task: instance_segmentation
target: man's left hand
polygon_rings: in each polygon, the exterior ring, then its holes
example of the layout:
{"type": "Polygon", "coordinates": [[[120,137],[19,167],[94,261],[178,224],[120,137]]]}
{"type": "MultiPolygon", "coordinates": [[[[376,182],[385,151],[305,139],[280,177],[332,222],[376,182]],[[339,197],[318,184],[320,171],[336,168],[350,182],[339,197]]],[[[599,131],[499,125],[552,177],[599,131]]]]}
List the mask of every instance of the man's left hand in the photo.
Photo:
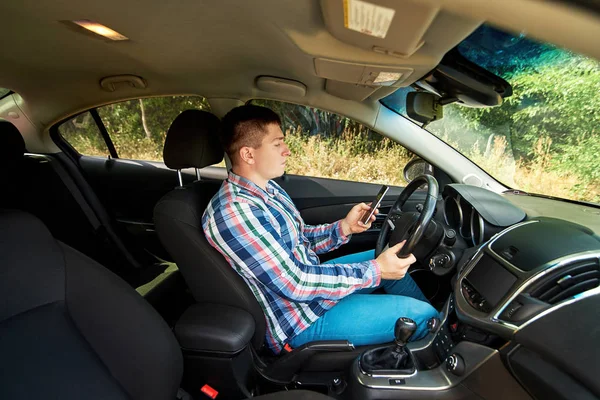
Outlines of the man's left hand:
{"type": "Polygon", "coordinates": [[[363,224],[361,220],[366,212],[367,214],[370,210],[370,205],[363,203],[359,203],[353,207],[345,218],[341,221],[341,225],[344,235],[347,236],[354,233],[360,233],[365,231],[370,228],[371,224],[376,219],[375,215],[379,212],[376,209],[375,212],[371,217],[367,224],[363,224]]]}

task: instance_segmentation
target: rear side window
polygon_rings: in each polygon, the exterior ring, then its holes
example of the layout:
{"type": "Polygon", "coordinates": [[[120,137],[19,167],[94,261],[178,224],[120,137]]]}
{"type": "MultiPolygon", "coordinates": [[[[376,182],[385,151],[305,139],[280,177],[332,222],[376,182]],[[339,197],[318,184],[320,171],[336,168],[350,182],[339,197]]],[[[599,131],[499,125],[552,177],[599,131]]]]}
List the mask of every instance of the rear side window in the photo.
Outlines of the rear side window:
{"type": "Polygon", "coordinates": [[[70,119],[63,123],[59,127],[59,133],[76,151],[82,154],[96,156],[102,156],[106,157],[110,154],[106,143],[99,128],[95,122],[89,111],[70,119]]]}
{"type": "Polygon", "coordinates": [[[121,102],[99,107],[85,114],[97,113],[97,119],[103,126],[99,126],[90,118],[97,131],[97,135],[90,131],[74,131],[69,125],[70,120],[60,126],[59,131],[60,135],[80,153],[84,155],[109,155],[108,146],[99,129],[105,129],[107,138],[114,147],[115,156],[119,158],[139,160],[162,161],[162,153],[167,132],[174,119],[182,112],[189,109],[196,109],[210,111],[210,107],[205,98],[198,96],[169,96],[165,97],[138,99],[121,102]],[[97,136],[100,140],[100,146],[97,146],[97,136]]]}

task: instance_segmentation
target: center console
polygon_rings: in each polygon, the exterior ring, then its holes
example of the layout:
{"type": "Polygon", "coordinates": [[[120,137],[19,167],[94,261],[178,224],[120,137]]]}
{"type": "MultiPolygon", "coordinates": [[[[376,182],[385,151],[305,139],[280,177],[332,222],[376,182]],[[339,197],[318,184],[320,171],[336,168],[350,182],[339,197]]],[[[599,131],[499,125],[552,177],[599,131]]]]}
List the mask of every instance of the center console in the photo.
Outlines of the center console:
{"type": "Polygon", "coordinates": [[[453,281],[453,291],[438,319],[430,321],[428,335],[422,340],[406,344],[406,348],[415,366],[414,370],[381,370],[364,368],[364,354],[352,363],[349,381],[348,399],[404,399],[433,398],[462,399],[500,398],[527,399],[531,398],[504,367],[500,354],[510,349],[514,334],[565,306],[600,292],[600,240],[587,229],[566,221],[542,217],[514,225],[497,234],[459,263],[459,270],[453,281]]]}
{"type": "Polygon", "coordinates": [[[489,339],[486,334],[474,331],[460,324],[456,317],[452,296],[446,304],[439,319],[431,319],[428,325],[430,332],[424,339],[406,344],[407,351],[414,364],[414,369],[409,371],[384,369],[380,370],[367,370],[364,366],[364,354],[352,363],[350,377],[349,398],[355,399],[384,398],[396,399],[409,398],[431,398],[433,392],[447,392],[450,398],[466,398],[469,394],[469,389],[461,385],[462,381],[481,365],[494,357],[498,357],[498,353],[495,349],[474,341],[479,340],[485,343],[489,339]]]}

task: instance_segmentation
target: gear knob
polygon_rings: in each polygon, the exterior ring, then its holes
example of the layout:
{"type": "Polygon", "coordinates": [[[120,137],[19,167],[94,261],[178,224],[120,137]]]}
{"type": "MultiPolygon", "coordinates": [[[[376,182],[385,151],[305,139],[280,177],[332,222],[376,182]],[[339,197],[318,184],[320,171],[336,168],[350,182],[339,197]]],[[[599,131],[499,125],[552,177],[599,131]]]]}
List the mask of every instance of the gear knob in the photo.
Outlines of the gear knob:
{"type": "Polygon", "coordinates": [[[406,344],[417,329],[417,325],[411,318],[401,317],[396,321],[394,330],[395,340],[396,344],[400,346],[405,346],[406,344]]]}

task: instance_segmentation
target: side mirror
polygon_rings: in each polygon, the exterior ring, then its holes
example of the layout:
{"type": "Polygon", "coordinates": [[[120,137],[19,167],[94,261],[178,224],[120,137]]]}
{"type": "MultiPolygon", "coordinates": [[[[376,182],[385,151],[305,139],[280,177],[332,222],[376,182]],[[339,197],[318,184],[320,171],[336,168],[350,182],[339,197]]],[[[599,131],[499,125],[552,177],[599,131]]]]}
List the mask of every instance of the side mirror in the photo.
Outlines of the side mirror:
{"type": "Polygon", "coordinates": [[[424,174],[433,175],[433,166],[420,158],[415,158],[408,162],[404,168],[403,173],[405,180],[409,183],[417,177],[424,174]]]}
{"type": "Polygon", "coordinates": [[[440,102],[440,97],[437,96],[431,93],[423,92],[411,92],[407,94],[406,101],[406,107],[407,115],[412,119],[421,123],[428,124],[433,121],[438,120],[443,118],[443,106],[440,102]]]}

